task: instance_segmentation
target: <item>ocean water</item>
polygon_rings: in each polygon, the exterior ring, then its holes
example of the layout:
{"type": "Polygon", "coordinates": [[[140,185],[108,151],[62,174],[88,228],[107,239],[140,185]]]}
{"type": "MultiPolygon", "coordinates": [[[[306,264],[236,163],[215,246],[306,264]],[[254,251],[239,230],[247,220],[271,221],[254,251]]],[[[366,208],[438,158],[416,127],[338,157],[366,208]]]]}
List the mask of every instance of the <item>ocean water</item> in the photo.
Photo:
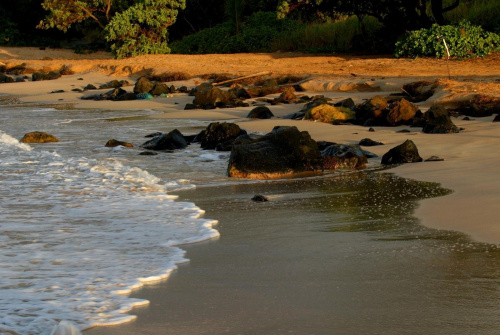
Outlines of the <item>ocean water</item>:
{"type": "MultiPolygon", "coordinates": [[[[184,155],[139,156],[141,149],[105,148],[105,143],[112,138],[129,141],[137,145],[147,140],[143,137],[151,132],[173,130],[177,125],[169,121],[159,126],[157,122],[142,122],[136,120],[113,122],[114,118],[149,115],[152,111],[131,112],[60,110],[49,108],[33,108],[0,106],[0,334],[50,334],[52,328],[62,320],[68,320],[82,329],[97,325],[107,325],[125,322],[135,318],[127,313],[133,306],[144,305],[148,301],[126,297],[131,290],[149,282],[165,279],[178,264],[187,261],[179,245],[217,238],[216,221],[203,218],[203,210],[192,203],[176,201],[175,191],[194,187],[187,178],[197,169],[189,167],[222,163],[222,155],[185,150],[184,155]],[[26,133],[34,130],[51,132],[61,140],[57,143],[37,144],[20,144],[19,139],[26,133]],[[161,171],[162,178],[154,174],[161,171]]],[[[211,179],[212,173],[206,173],[203,177],[211,179]]]]}

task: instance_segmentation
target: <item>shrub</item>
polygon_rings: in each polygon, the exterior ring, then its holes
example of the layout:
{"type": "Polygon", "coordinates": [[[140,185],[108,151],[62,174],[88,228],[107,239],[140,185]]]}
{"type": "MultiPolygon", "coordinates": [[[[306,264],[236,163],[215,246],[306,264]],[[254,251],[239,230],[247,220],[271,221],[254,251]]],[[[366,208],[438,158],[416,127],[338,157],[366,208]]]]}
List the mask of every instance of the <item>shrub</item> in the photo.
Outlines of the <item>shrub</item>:
{"type": "Polygon", "coordinates": [[[488,32],[484,30],[479,26],[475,26],[467,21],[463,21],[456,25],[441,26],[435,25],[428,29],[423,29],[412,31],[407,34],[399,41],[395,44],[395,57],[414,57],[423,56],[446,57],[447,53],[442,39],[444,38],[449,49],[450,56],[456,59],[460,59],[472,57],[482,57],[490,53],[500,50],[500,36],[494,33],[488,32]]]}

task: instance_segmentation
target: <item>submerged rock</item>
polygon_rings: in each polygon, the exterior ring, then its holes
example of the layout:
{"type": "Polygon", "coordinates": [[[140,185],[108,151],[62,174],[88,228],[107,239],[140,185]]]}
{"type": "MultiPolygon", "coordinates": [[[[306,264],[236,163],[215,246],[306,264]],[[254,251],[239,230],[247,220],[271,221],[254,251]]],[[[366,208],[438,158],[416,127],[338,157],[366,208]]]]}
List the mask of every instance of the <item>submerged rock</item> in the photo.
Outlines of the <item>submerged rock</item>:
{"type": "Polygon", "coordinates": [[[391,149],[385,154],[383,155],[382,159],[381,164],[386,165],[400,164],[405,163],[420,162],[423,160],[420,156],[417,148],[413,141],[407,139],[404,143],[391,149]]]}
{"type": "Polygon", "coordinates": [[[183,135],[176,129],[171,132],[154,137],[150,140],[142,144],[141,147],[150,150],[170,150],[183,149],[187,147],[187,143],[183,135]]]}
{"type": "Polygon", "coordinates": [[[367,157],[362,149],[357,145],[353,145],[335,144],[329,146],[321,152],[323,159],[325,169],[361,169],[366,167],[367,157]]]}
{"type": "Polygon", "coordinates": [[[34,131],[36,132],[31,132],[24,135],[24,136],[20,141],[20,142],[25,143],[40,143],[55,142],[59,142],[58,138],[53,135],[44,132],[34,131]]]}
{"type": "Polygon", "coordinates": [[[122,146],[130,148],[133,148],[133,145],[130,143],[121,141],[114,139],[110,139],[105,145],[105,147],[113,147],[122,146]]]}

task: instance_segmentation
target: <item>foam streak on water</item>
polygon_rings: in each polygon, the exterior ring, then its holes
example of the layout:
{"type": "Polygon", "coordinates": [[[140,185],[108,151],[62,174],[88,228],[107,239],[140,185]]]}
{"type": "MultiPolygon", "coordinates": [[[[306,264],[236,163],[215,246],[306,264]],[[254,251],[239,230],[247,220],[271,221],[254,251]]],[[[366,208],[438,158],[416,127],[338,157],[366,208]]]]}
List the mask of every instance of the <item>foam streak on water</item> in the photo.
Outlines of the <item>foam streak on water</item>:
{"type": "MultiPolygon", "coordinates": [[[[165,183],[172,185],[172,181],[163,181],[144,170],[127,166],[113,159],[64,158],[56,153],[34,150],[28,145],[22,144],[7,134],[0,132],[0,263],[0,334],[47,334],[61,320],[70,320],[83,329],[91,326],[121,323],[133,319],[125,313],[133,307],[148,302],[126,297],[130,290],[147,282],[166,278],[178,263],[186,261],[184,253],[177,245],[218,237],[218,232],[211,227],[217,222],[199,218],[204,212],[192,203],[174,201],[175,197],[166,194],[165,183]]],[[[178,185],[179,189],[191,185],[178,185]]]]}

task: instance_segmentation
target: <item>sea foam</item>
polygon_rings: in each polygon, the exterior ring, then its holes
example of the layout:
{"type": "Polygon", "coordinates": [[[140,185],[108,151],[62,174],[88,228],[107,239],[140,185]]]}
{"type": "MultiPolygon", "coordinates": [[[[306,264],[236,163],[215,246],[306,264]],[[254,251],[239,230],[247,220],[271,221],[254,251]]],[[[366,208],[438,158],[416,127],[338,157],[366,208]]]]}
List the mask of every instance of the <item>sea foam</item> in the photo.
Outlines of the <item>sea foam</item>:
{"type": "Polygon", "coordinates": [[[203,211],[192,203],[175,201],[176,197],[166,193],[166,187],[179,189],[193,187],[188,181],[164,181],[142,169],[128,166],[114,159],[64,158],[54,152],[38,151],[0,131],[0,165],[2,172],[0,179],[0,280],[0,334],[49,334],[63,319],[73,323],[81,330],[92,326],[116,324],[133,320],[134,316],[125,314],[135,306],[147,304],[147,301],[126,297],[130,292],[146,283],[163,280],[176,268],[176,264],[187,261],[179,245],[218,237],[218,232],[212,228],[216,221],[201,219],[203,211]]]}

